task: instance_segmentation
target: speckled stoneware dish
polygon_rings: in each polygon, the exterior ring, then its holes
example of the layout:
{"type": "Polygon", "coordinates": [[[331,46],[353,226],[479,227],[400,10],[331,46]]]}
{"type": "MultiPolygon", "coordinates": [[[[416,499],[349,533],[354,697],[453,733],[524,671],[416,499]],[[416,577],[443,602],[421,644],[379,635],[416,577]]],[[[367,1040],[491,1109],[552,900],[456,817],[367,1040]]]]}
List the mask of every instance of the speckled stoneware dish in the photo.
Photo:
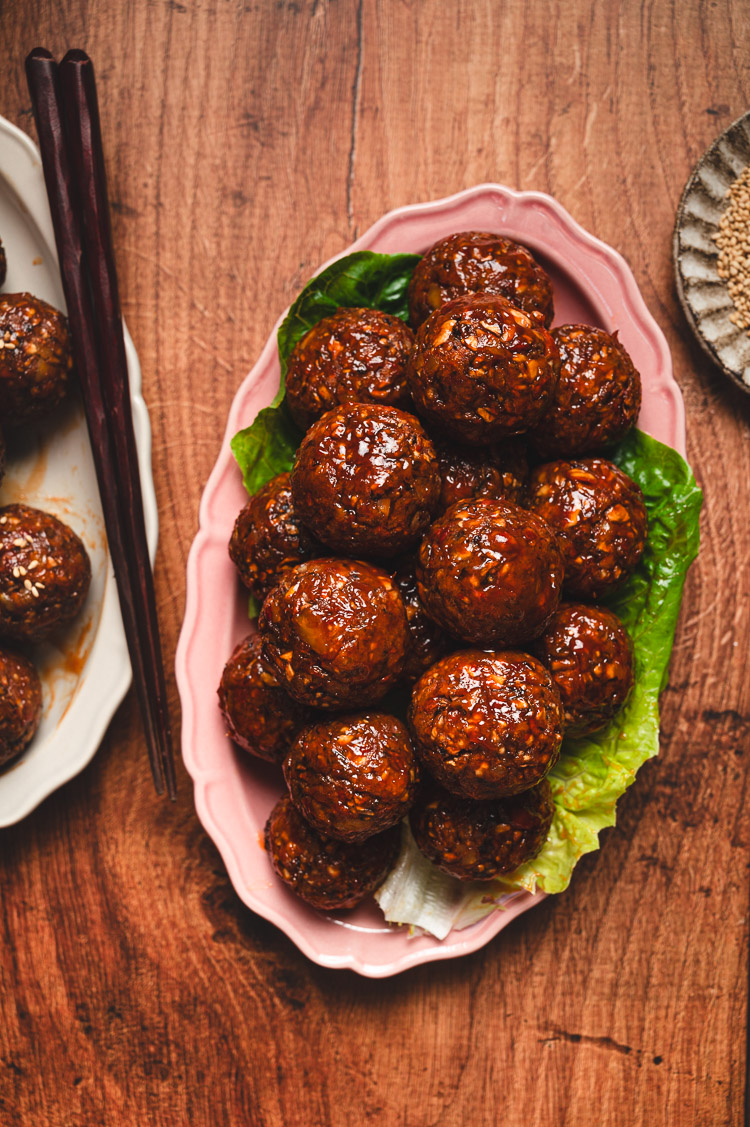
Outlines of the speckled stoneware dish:
{"type": "MultiPolygon", "coordinates": [[[[185,617],[177,651],[176,672],[182,707],[182,748],[185,764],[194,781],[197,814],[220,852],[236,892],[250,908],[280,928],[313,961],[329,968],[348,968],[369,977],[385,977],[425,962],[465,955],[482,947],[518,915],[541,902],[542,896],[515,892],[499,909],[465,930],[452,930],[444,941],[387,924],[372,898],[351,912],[316,912],[294,897],[276,877],[263,847],[263,829],[270,810],[284,788],[280,769],[250,758],[228,739],[215,695],[224,665],[236,643],[249,632],[246,598],[241,595],[227,546],[236,515],[247,498],[228,443],[236,431],[249,425],[259,410],[271,403],[281,380],[276,335],[282,316],[271,333],[257,363],[238,390],[230,411],[224,441],[201,501],[198,532],[189,555],[185,617]]],[[[642,375],[643,400],[638,426],[685,455],[684,406],[664,336],[647,309],[626,261],[615,251],[583,230],[555,200],[538,192],[519,192],[487,183],[438,201],[401,208],[383,217],[337,258],[358,250],[422,253],[441,238],[461,230],[497,231],[529,246],[551,275],[555,292],[555,323],[584,322],[617,332],[642,375]]]]}
{"type": "Polygon", "coordinates": [[[727,190],[750,163],[750,111],[730,125],[703,154],[686,185],[677,212],[673,238],[673,250],[677,293],[688,321],[700,345],[719,368],[745,392],[750,392],[750,332],[737,327],[730,319],[735,307],[726,285],[717,273],[718,251],[714,240],[722,214],[728,205],[727,190]]]}

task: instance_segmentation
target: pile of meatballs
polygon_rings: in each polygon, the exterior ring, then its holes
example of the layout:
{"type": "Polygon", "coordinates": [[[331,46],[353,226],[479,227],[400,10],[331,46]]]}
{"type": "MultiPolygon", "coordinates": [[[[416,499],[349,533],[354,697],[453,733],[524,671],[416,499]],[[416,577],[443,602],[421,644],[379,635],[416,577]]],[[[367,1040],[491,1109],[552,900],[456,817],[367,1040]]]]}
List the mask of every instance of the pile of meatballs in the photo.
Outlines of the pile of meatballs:
{"type": "Polygon", "coordinates": [[[319,909],[351,908],[381,884],[399,852],[399,825],[406,816],[419,849],[440,869],[464,881],[489,880],[510,872],[540,852],[553,820],[553,802],[546,776],[558,760],[564,733],[580,737],[606,726],[628,698],[633,679],[631,641],[615,614],[596,603],[627,579],[642,554],[648,529],[640,488],[603,454],[634,425],[641,404],[640,376],[617,337],[584,324],[551,328],[554,294],[549,276],[526,248],[496,234],[465,231],[440,241],[419,261],[408,289],[410,325],[377,309],[343,308],[316,324],[296,345],[288,362],[287,407],[304,433],[292,470],[270,480],[239,513],[228,549],[244,586],[262,603],[257,631],[238,646],[224,669],[218,697],[229,735],[248,753],[282,765],[287,790],[268,818],[264,841],[276,873],[302,900],[319,909]],[[409,694],[405,722],[394,714],[398,688],[409,694]]]}
{"type": "MultiPolygon", "coordinates": [[[[0,771],[18,759],[36,734],[42,715],[42,690],[39,674],[28,650],[35,645],[53,637],[79,613],[88,593],[91,576],[91,563],[82,541],[70,527],[55,516],[21,503],[0,506],[0,771]]],[[[54,413],[67,394],[73,365],[66,318],[49,304],[27,293],[0,294],[0,482],[5,471],[6,449],[3,435],[34,426],[37,421],[54,413]]],[[[6,279],[6,258],[0,243],[0,287],[6,279]]]]}

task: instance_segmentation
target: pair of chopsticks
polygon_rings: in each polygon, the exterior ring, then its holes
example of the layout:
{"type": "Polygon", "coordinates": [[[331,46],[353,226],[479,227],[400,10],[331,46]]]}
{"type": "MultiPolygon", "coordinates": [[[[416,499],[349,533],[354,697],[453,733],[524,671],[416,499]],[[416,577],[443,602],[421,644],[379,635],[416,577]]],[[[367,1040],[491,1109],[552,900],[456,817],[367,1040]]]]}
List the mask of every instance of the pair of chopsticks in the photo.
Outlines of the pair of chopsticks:
{"type": "Polygon", "coordinates": [[[69,50],[60,66],[44,48],[35,48],[26,58],[26,73],[38,135],[69,320],[73,352],[80,382],[123,621],[156,791],[176,796],[170,727],[152,573],[148,554],[117,279],[112,245],[97,96],[92,62],[82,50],[69,50]]]}

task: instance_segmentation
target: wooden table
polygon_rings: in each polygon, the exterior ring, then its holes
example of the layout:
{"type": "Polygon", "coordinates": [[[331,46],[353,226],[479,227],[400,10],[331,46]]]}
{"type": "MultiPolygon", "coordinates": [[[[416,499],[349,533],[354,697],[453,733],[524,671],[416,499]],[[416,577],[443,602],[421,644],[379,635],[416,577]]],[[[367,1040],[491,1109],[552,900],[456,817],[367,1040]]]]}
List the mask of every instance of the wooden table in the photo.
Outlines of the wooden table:
{"type": "Polygon", "coordinates": [[[176,807],[155,798],[133,697],[126,698],[91,766],[16,827],[0,832],[1,924],[0,1120],[1,1124],[316,1127],[356,1124],[663,1127],[741,1123],[744,1088],[750,809],[747,802],[750,705],[748,672],[750,402],[712,371],[690,339],[674,296],[670,250],[673,216],[686,177],[704,147],[750,103],[750,30],[743,0],[536,3],[520,0],[245,0],[4,0],[1,112],[34,135],[22,59],[33,45],[85,47],[97,64],[125,315],[139,351],[154,431],[153,461],[162,529],[156,577],[176,728],[180,709],[170,668],[184,607],[186,563],[202,489],[216,457],[230,401],[280,311],[321,263],[392,206],[441,196],[486,179],[550,192],[588,229],[623,252],[670,344],[687,408],[689,458],[706,492],[702,553],[689,578],[663,711],[663,754],[643,769],[601,851],[581,862],[568,892],[527,913],[478,954],[375,982],[311,965],[281,933],[243,907],[194,811],[190,781],[181,766],[176,807]]]}

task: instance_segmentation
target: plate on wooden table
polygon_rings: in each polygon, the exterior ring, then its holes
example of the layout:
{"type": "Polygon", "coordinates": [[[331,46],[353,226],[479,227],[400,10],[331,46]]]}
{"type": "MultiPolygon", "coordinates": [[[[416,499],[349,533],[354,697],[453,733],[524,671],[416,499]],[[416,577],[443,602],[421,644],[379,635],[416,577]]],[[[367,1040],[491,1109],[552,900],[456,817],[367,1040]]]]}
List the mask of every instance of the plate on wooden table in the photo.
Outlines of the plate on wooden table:
{"type": "MultiPolygon", "coordinates": [[[[51,512],[70,525],[83,540],[92,561],[92,581],[88,599],[79,617],[55,641],[30,650],[42,678],[44,712],[39,730],[23,757],[0,774],[0,827],[17,822],[91,761],[115,712],[132,681],[131,668],[122,623],[83,407],[75,392],[53,418],[15,434],[6,434],[8,453],[7,473],[0,484],[0,505],[21,502],[51,512]]],[[[64,300],[40,157],[34,143],[13,124],[0,117],[0,234],[7,254],[8,272],[3,290],[8,293],[26,291],[65,311],[64,300]]],[[[158,536],[158,518],[151,469],[151,433],[148,413],[141,394],[141,371],[133,342],[125,328],[125,341],[149,549],[153,560],[158,536]]]]}
{"type": "MultiPolygon", "coordinates": [[[[262,844],[265,821],[283,786],[279,769],[251,760],[227,739],[215,692],[225,663],[236,643],[248,633],[247,604],[240,591],[226,547],[238,512],[247,499],[230,447],[230,438],[271,403],[279,387],[280,369],[275,336],[284,314],[273,329],[256,365],[239,388],[230,411],[224,441],[200,503],[200,526],[189,556],[185,618],[177,650],[177,679],[183,710],[182,747],[185,764],[194,781],[197,813],[220,852],[237,893],[251,909],[280,927],[311,960],[330,968],[348,968],[369,977],[385,977],[426,962],[459,956],[481,948],[514,918],[540,901],[543,895],[514,891],[498,910],[464,930],[452,930],[444,940],[409,933],[409,928],[388,926],[372,899],[349,913],[316,912],[295,898],[276,878],[262,844]]],[[[530,247],[550,273],[555,289],[556,323],[586,322],[618,333],[643,378],[643,405],[638,426],[685,456],[684,408],[665,339],[646,307],[629,267],[620,255],[582,229],[555,200],[538,192],[519,192],[488,183],[439,201],[400,208],[385,216],[331,262],[359,250],[422,253],[439,239],[459,230],[495,230],[530,247]]]]}
{"type": "Polygon", "coordinates": [[[732,319],[737,313],[726,279],[719,275],[719,249],[716,243],[720,222],[730,203],[727,193],[737,179],[750,165],[750,111],[733,123],[716,139],[699,160],[686,185],[678,207],[673,237],[673,255],[677,293],[688,322],[701,348],[727,377],[745,392],[750,393],[750,329],[739,326],[732,319]]]}

